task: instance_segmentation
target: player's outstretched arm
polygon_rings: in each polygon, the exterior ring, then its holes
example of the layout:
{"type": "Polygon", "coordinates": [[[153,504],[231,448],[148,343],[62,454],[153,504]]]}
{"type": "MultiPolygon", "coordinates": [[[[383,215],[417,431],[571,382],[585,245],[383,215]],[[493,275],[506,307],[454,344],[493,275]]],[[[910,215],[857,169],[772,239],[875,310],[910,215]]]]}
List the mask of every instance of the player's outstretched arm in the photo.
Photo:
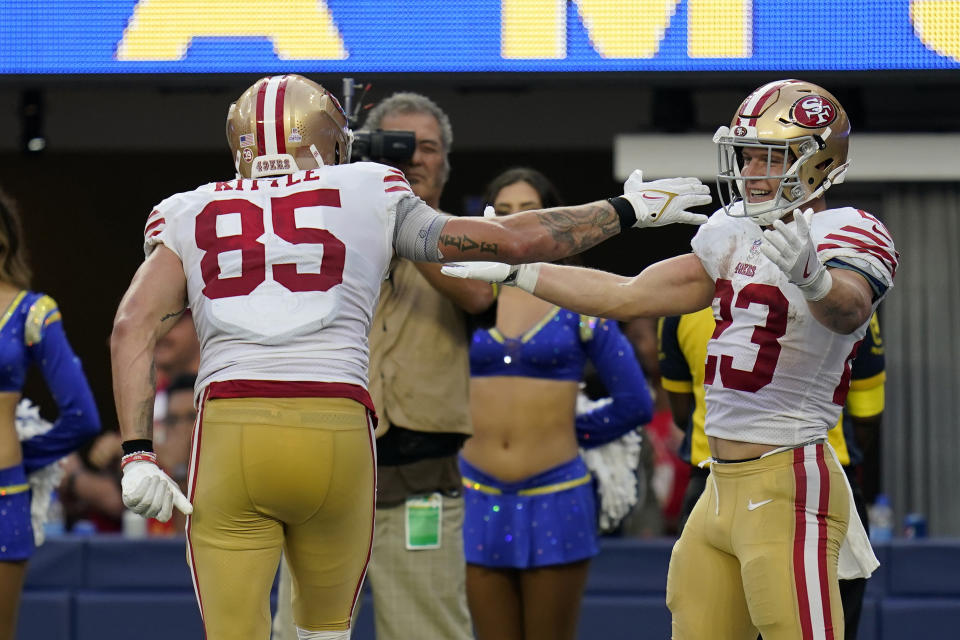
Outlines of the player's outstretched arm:
{"type": "Polygon", "coordinates": [[[709,189],[695,178],[680,178],[647,183],[641,191],[629,191],[622,196],[577,206],[530,211],[495,219],[453,218],[445,223],[438,241],[438,248],[444,262],[459,260],[487,260],[513,264],[556,260],[579,253],[630,227],[641,228],[675,223],[702,224],[707,220],[706,216],[692,213],[686,209],[710,203],[709,189]]]}
{"type": "Polygon", "coordinates": [[[123,458],[122,498],[125,505],[138,514],[163,521],[169,520],[174,506],[186,514],[192,513],[192,507],[175,482],[157,466],[151,443],[152,437],[153,409],[156,389],[154,351],[156,343],[175,323],[185,309],[186,281],[180,259],[168,248],[161,245],[154,250],[137,271],[118,308],[111,337],[111,360],[114,394],[121,434],[126,454],[123,458]]]}
{"type": "Polygon", "coordinates": [[[478,279],[490,282],[502,282],[522,288],[545,300],[579,313],[619,320],[628,320],[640,317],[657,317],[692,312],[710,305],[714,294],[714,284],[696,256],[691,253],[662,261],[650,266],[638,275],[631,278],[592,269],[539,263],[516,266],[487,262],[472,262],[443,266],[443,272],[449,276],[478,279]]]}
{"type": "Polygon", "coordinates": [[[526,262],[551,261],[579,253],[621,232],[621,223],[616,211],[611,204],[603,200],[583,205],[525,212],[493,219],[469,218],[452,218],[444,226],[438,241],[438,248],[444,262],[456,260],[489,260],[514,264],[526,262]]]}

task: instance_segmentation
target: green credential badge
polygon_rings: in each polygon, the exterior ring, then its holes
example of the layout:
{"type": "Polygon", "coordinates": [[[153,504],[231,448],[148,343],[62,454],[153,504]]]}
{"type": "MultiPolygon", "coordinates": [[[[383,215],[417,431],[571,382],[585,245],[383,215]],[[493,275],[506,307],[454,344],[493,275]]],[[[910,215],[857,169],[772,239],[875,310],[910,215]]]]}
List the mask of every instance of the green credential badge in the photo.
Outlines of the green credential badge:
{"type": "Polygon", "coordinates": [[[406,550],[415,550],[438,549],[441,545],[442,497],[441,493],[434,493],[430,495],[412,496],[406,500],[406,550]]]}

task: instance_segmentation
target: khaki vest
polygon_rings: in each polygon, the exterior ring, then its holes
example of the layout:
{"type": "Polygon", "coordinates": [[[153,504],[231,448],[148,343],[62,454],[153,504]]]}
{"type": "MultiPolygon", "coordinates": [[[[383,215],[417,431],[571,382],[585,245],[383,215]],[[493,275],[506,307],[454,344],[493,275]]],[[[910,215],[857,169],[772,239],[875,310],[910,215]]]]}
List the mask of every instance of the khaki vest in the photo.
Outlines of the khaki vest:
{"type": "Polygon", "coordinates": [[[381,285],[380,297],[370,332],[370,360],[369,389],[380,419],[376,436],[382,436],[391,424],[422,432],[448,432],[472,434],[469,400],[469,347],[465,313],[432,287],[409,259],[393,258],[390,277],[381,285]]]}

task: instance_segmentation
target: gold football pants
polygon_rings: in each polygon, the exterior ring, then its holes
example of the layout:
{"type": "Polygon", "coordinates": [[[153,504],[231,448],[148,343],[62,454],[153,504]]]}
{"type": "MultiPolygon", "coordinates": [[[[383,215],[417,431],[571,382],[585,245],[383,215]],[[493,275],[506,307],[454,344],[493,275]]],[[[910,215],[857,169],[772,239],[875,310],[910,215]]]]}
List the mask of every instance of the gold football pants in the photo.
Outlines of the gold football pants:
{"type": "Polygon", "coordinates": [[[673,550],[668,574],[667,603],[672,613],[672,640],[755,640],[759,631],[765,640],[842,640],[844,627],[837,574],[838,553],[846,533],[849,514],[848,490],[843,470],[820,441],[748,462],[713,463],[705,488],[673,550]]]}
{"type": "Polygon", "coordinates": [[[271,634],[269,597],[282,549],[287,555],[293,577],[293,612],[298,626],[311,630],[347,630],[369,559],[374,521],[375,463],[373,433],[367,410],[355,401],[337,398],[231,398],[204,401],[194,435],[188,495],[195,511],[187,520],[187,555],[208,640],[264,640],[271,634]]]}

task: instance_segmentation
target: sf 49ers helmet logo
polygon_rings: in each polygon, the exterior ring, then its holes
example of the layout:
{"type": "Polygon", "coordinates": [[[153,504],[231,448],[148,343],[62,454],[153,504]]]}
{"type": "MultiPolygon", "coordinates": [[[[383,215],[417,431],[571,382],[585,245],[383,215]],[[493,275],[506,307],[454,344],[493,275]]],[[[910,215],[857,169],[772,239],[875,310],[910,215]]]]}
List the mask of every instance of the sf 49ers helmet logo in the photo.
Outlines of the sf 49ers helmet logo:
{"type": "Polygon", "coordinates": [[[805,128],[815,129],[825,127],[835,120],[837,113],[837,108],[829,99],[818,95],[809,95],[796,101],[791,109],[792,120],[798,125],[805,128]]]}
{"type": "Polygon", "coordinates": [[[746,127],[742,126],[738,126],[733,129],[734,136],[739,137],[743,137],[747,135],[747,131],[746,127]]]}

